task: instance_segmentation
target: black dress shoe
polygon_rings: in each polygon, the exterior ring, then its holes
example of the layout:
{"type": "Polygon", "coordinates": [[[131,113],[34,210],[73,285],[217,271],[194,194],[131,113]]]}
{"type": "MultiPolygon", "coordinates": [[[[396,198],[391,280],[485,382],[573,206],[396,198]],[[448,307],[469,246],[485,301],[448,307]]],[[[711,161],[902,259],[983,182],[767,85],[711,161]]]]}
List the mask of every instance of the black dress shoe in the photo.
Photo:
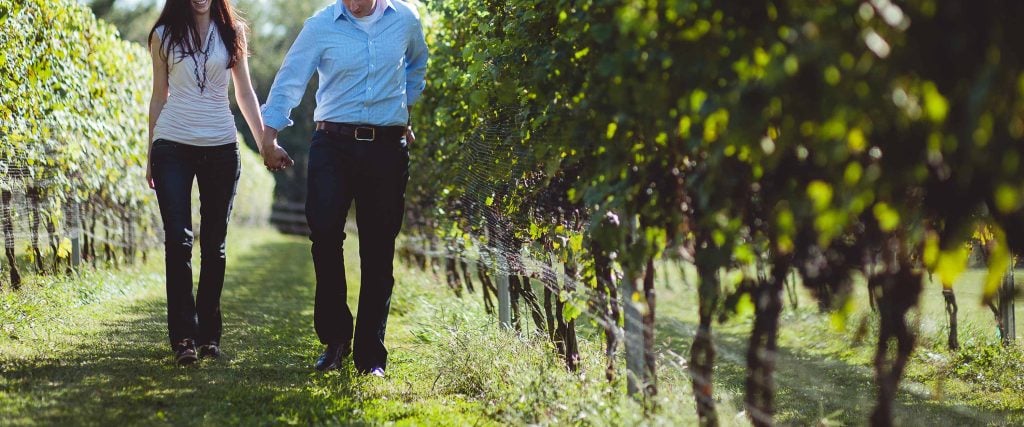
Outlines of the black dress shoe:
{"type": "Polygon", "coordinates": [[[315,364],[315,369],[319,371],[326,371],[340,368],[342,359],[350,353],[350,346],[345,344],[329,344],[326,349],[318,359],[315,364]]]}
{"type": "Polygon", "coordinates": [[[175,362],[180,365],[190,365],[198,360],[197,354],[195,349],[194,342],[190,339],[184,339],[174,345],[175,362]]]}
{"type": "Polygon", "coordinates": [[[214,344],[207,344],[199,346],[198,351],[198,356],[201,358],[207,357],[210,358],[217,359],[221,357],[221,352],[218,345],[214,344]]]}

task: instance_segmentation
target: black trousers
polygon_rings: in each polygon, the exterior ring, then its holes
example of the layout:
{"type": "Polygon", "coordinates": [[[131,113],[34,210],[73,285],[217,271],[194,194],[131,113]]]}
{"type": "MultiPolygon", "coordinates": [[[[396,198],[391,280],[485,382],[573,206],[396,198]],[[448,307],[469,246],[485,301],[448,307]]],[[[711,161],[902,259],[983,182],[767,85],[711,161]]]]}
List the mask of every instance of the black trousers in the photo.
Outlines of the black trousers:
{"type": "Polygon", "coordinates": [[[400,230],[403,218],[405,190],[409,175],[409,153],[403,137],[391,140],[380,137],[373,141],[357,141],[352,136],[319,129],[314,134],[309,152],[306,215],[311,234],[312,252],[316,276],[316,291],[314,311],[315,331],[323,344],[341,344],[353,339],[353,360],[358,370],[369,370],[376,366],[385,367],[387,355],[384,340],[394,281],[393,264],[396,238],[400,230]],[[346,301],[347,287],[343,257],[346,217],[353,200],[355,202],[359,244],[361,282],[355,331],[353,336],[353,317],[346,301]]]}
{"type": "Polygon", "coordinates": [[[150,158],[153,177],[165,233],[165,245],[167,317],[171,345],[184,339],[192,339],[198,344],[219,344],[222,332],[220,301],[224,280],[226,253],[226,232],[240,171],[239,153],[237,143],[211,147],[198,147],[160,139],[154,142],[150,158]],[[193,240],[191,201],[192,185],[194,180],[198,183],[200,198],[200,231],[201,259],[200,274],[196,299],[192,293],[192,267],[191,263],[193,240]]]}

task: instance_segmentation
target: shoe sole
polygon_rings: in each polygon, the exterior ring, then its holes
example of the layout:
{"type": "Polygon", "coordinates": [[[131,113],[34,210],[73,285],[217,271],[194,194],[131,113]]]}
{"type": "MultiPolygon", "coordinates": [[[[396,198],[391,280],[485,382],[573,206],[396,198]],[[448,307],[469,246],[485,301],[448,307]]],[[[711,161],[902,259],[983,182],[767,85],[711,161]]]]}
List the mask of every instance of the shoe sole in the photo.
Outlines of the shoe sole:
{"type": "Polygon", "coordinates": [[[342,366],[341,365],[340,363],[336,363],[323,368],[315,367],[313,368],[317,371],[321,372],[325,372],[338,369],[342,366]]]}
{"type": "Polygon", "coordinates": [[[205,358],[212,359],[218,359],[223,355],[219,351],[215,353],[213,352],[201,350],[198,353],[198,357],[201,359],[205,358]]]}
{"type": "Polygon", "coordinates": [[[198,361],[198,357],[194,355],[191,355],[187,356],[182,356],[177,358],[176,363],[179,365],[185,366],[190,365],[198,361]]]}

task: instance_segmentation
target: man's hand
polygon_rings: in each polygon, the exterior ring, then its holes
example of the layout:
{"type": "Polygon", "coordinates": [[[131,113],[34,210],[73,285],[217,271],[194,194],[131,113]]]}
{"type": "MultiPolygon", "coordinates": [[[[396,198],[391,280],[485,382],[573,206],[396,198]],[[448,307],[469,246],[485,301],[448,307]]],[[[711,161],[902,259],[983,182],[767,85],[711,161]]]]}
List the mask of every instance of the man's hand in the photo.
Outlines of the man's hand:
{"type": "Polygon", "coordinates": [[[405,135],[406,143],[407,148],[408,147],[412,147],[411,146],[415,140],[415,136],[411,125],[410,125],[406,127],[405,135]]]}
{"type": "Polygon", "coordinates": [[[280,171],[294,165],[294,161],[282,147],[275,142],[269,147],[265,148],[262,154],[263,155],[264,165],[271,171],[280,171]]]}
{"type": "Polygon", "coordinates": [[[279,171],[294,165],[294,161],[283,148],[278,145],[276,138],[278,133],[277,130],[265,125],[260,145],[260,152],[264,161],[264,165],[271,171],[279,171]]]}

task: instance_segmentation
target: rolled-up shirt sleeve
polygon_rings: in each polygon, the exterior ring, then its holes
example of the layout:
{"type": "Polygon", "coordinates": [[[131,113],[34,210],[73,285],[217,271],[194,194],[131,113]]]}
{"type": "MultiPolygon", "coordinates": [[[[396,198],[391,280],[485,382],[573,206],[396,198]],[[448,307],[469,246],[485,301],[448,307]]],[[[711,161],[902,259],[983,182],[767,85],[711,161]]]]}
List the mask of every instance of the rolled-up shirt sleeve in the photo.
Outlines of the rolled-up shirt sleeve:
{"type": "Polygon", "coordinates": [[[282,65],[276,76],[266,103],[261,108],[265,125],[280,131],[294,123],[290,118],[290,112],[301,101],[310,78],[316,69],[321,57],[322,47],[317,41],[316,32],[311,19],[306,21],[302,29],[286,55],[282,65]]]}
{"type": "Polygon", "coordinates": [[[425,87],[425,72],[428,60],[428,50],[420,21],[417,16],[412,29],[413,33],[410,38],[411,42],[406,52],[406,82],[407,104],[411,106],[416,102],[422,93],[425,87]]]}

